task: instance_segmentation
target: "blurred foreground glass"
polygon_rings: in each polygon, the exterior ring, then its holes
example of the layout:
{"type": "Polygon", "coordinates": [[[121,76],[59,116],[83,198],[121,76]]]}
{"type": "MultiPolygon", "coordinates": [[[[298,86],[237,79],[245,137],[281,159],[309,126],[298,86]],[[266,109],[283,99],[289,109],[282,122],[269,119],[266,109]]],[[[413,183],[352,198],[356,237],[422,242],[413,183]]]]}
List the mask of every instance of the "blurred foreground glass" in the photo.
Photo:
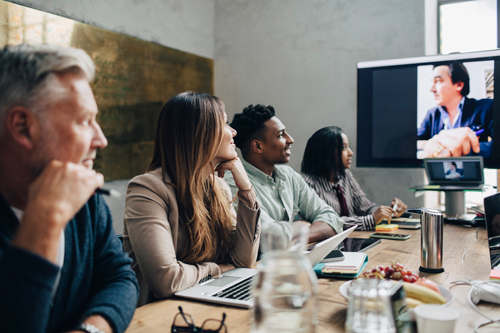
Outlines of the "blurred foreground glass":
{"type": "Polygon", "coordinates": [[[227,333],[227,328],[225,322],[226,315],[227,314],[223,313],[222,320],[212,319],[208,319],[204,321],[201,327],[195,326],[193,317],[190,314],[184,313],[181,306],[178,306],[179,312],[174,318],[171,329],[172,333],[188,332],[201,333],[217,333],[215,332],[227,333]]]}
{"type": "Polygon", "coordinates": [[[282,232],[269,229],[263,230],[261,234],[261,248],[263,252],[262,259],[258,266],[259,272],[253,280],[252,291],[254,306],[252,310],[252,332],[314,332],[318,322],[317,312],[318,308],[317,297],[318,288],[317,279],[310,262],[304,252],[308,241],[309,227],[304,226],[295,231],[290,242],[283,238],[282,232]]]}
{"type": "Polygon", "coordinates": [[[435,304],[423,304],[418,306],[413,310],[417,318],[417,324],[418,332],[428,332],[451,333],[455,332],[456,323],[460,316],[460,312],[454,309],[435,304]]]}
{"type": "Polygon", "coordinates": [[[373,333],[378,332],[391,333],[396,332],[391,303],[390,298],[390,290],[393,284],[389,281],[376,279],[358,279],[352,281],[349,292],[350,292],[345,328],[347,333],[373,333]]]}

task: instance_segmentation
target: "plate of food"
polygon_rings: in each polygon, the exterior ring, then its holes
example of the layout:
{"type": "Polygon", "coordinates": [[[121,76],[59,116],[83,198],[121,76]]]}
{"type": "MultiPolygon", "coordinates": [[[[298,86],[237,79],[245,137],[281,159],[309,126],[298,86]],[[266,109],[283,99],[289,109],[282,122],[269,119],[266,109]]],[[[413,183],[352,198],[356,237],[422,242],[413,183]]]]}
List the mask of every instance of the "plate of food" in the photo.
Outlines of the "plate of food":
{"type": "MultiPolygon", "coordinates": [[[[419,278],[418,275],[414,274],[410,271],[405,269],[401,264],[394,264],[387,267],[382,266],[378,266],[374,269],[365,272],[358,278],[376,278],[393,280],[395,283],[400,280],[403,280],[403,287],[405,290],[407,295],[406,299],[407,307],[411,309],[422,304],[441,304],[446,307],[454,301],[454,296],[450,290],[441,285],[435,283],[431,280],[426,278],[419,278]],[[394,274],[395,271],[401,274],[394,274]]],[[[339,287],[339,291],[344,298],[349,299],[349,292],[352,280],[344,283],[339,287]]]]}

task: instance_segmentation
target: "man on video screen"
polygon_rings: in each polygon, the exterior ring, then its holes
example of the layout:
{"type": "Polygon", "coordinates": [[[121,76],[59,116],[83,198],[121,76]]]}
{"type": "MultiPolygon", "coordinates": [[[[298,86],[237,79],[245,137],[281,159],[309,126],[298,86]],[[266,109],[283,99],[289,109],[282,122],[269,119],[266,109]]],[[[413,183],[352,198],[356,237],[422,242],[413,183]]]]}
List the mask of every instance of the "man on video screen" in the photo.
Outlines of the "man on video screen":
{"type": "Polygon", "coordinates": [[[459,179],[463,177],[463,172],[464,174],[463,168],[458,169],[457,163],[453,161],[454,162],[450,162],[445,165],[446,170],[445,174],[445,178],[448,179],[459,179]]]}
{"type": "Polygon", "coordinates": [[[438,106],[429,109],[418,130],[418,149],[422,150],[419,154],[418,158],[461,156],[472,154],[487,158],[491,156],[493,140],[493,99],[484,99],[478,100],[466,97],[470,90],[470,81],[468,71],[461,62],[452,62],[446,65],[435,66],[433,72],[433,83],[431,89],[438,106]]]}

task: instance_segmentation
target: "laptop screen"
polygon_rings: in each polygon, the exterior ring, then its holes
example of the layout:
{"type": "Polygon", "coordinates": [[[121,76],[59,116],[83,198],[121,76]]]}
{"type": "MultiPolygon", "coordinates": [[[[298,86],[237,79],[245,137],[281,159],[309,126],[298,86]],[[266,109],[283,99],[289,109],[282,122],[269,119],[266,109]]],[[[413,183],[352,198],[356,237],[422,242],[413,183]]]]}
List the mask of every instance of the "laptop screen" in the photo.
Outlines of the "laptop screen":
{"type": "Polygon", "coordinates": [[[479,156],[475,157],[433,158],[425,159],[424,161],[427,175],[430,185],[481,185],[484,183],[483,174],[483,164],[482,157],[479,156]]]}
{"type": "Polygon", "coordinates": [[[491,269],[500,269],[500,193],[484,198],[484,208],[486,220],[486,228],[487,230],[489,247],[491,263],[491,269]]]}

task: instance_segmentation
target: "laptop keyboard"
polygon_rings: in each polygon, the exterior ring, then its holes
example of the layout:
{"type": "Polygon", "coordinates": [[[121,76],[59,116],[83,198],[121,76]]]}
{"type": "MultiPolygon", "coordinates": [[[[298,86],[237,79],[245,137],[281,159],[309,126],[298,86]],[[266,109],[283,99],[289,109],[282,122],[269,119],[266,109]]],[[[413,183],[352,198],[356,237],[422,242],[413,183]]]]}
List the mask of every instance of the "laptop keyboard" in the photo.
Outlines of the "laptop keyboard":
{"type": "Polygon", "coordinates": [[[240,282],[221,291],[211,296],[216,297],[241,300],[249,300],[251,297],[250,289],[251,287],[252,277],[248,277],[240,282]]]}

